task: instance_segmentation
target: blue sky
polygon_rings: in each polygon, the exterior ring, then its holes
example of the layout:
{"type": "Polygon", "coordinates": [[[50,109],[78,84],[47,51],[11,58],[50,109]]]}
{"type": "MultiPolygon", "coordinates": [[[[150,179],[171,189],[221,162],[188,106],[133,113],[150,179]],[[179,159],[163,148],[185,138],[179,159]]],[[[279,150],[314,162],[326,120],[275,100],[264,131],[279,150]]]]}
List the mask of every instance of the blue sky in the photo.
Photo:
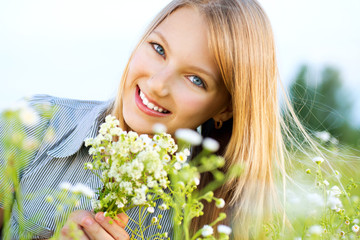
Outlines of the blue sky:
{"type": "MultiPolygon", "coordinates": [[[[148,22],[169,0],[96,1],[92,0],[63,0],[59,1],[37,0],[27,1],[23,0],[13,1],[0,1],[0,83],[0,110],[22,97],[42,93],[69,98],[104,100],[115,95],[122,71],[129,55],[148,22]]],[[[360,75],[359,71],[360,57],[360,0],[338,0],[260,0],[271,20],[276,40],[281,79],[287,85],[294,77],[301,63],[310,64],[314,69],[315,81],[324,65],[330,65],[339,68],[345,87],[350,90],[348,95],[354,103],[354,123],[360,124],[360,98],[358,93],[360,89],[360,75]]]]}

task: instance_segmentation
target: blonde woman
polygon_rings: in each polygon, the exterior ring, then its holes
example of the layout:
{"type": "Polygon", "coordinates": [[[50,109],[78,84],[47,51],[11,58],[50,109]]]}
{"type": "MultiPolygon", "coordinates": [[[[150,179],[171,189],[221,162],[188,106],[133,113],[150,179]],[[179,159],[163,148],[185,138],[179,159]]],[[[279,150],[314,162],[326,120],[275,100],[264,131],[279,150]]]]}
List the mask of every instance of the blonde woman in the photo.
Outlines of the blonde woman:
{"type": "MultiPolygon", "coordinates": [[[[34,176],[36,171],[47,172],[53,166],[51,181],[53,186],[62,181],[75,181],[71,176],[81,176],[75,180],[88,184],[94,188],[98,187],[94,179],[85,176],[79,167],[74,173],[69,166],[80,159],[88,160],[89,156],[85,156],[81,141],[95,133],[104,113],[111,113],[121,120],[121,127],[127,130],[133,130],[139,133],[151,133],[153,123],[163,123],[172,135],[178,127],[195,129],[201,126],[201,134],[217,139],[221,144],[220,152],[226,159],[225,171],[229,170],[234,164],[241,163],[245,166],[241,176],[218,189],[215,196],[224,198],[227,203],[225,209],[229,216],[225,223],[232,226],[234,239],[249,239],[255,236],[251,229],[258,229],[264,218],[269,217],[279,201],[276,194],[274,181],[283,168],[283,155],[279,108],[277,96],[277,68],[273,35],[268,18],[256,0],[175,0],[168,4],[156,17],[133,52],[125,69],[115,101],[107,103],[87,102],[39,96],[32,102],[35,107],[38,103],[49,102],[57,111],[50,123],[57,123],[56,128],[62,135],[55,144],[42,146],[40,153],[36,153],[36,161],[30,161],[29,171],[20,177],[25,187],[33,189],[30,184],[49,181],[48,175],[34,176]],[[54,159],[61,159],[61,165],[58,160],[55,167],[54,159]]],[[[82,239],[127,239],[130,235],[124,230],[125,225],[121,223],[109,225],[100,215],[93,216],[90,212],[91,206],[84,200],[81,210],[73,212],[62,230],[62,239],[69,239],[70,222],[75,222],[83,233],[82,239]]],[[[195,230],[215,219],[218,213],[213,205],[205,205],[204,216],[194,220],[192,225],[195,230]]],[[[54,220],[45,219],[36,224],[36,236],[43,238],[50,238],[54,220]]],[[[38,206],[41,200],[24,204],[25,214],[38,206]]],[[[202,185],[206,184],[210,176],[202,176],[202,185]]],[[[172,230],[169,217],[164,228],[172,230]]],[[[122,215],[123,221],[127,220],[126,216],[122,215]]]]}

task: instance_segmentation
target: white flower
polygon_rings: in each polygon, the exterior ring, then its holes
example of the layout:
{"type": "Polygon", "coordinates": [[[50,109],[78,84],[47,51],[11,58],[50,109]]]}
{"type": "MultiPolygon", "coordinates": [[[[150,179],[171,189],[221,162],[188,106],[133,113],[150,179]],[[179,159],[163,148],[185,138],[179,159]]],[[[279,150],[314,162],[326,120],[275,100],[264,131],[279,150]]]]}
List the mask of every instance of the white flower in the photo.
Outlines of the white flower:
{"type": "Polygon", "coordinates": [[[200,144],[202,140],[202,138],[200,134],[195,131],[188,129],[178,129],[175,133],[175,137],[178,139],[182,140],[190,144],[195,146],[200,144]]]}
{"type": "Polygon", "coordinates": [[[154,213],[155,210],[154,207],[148,207],[147,210],[149,213],[154,213]]]}
{"type": "Polygon", "coordinates": [[[195,184],[198,186],[200,184],[200,180],[199,177],[194,177],[194,179],[193,179],[195,184]]]}
{"type": "Polygon", "coordinates": [[[84,142],[85,143],[85,147],[87,147],[93,144],[93,139],[91,138],[86,138],[84,142]]]}
{"type": "MultiPolygon", "coordinates": [[[[187,159],[187,156],[183,153],[179,152],[181,153],[176,153],[176,160],[181,163],[185,163],[187,159]]],[[[179,170],[178,168],[177,170],[179,170]]]]}
{"type": "Polygon", "coordinates": [[[213,234],[213,229],[212,227],[208,225],[204,225],[202,229],[202,232],[201,233],[203,237],[205,237],[209,236],[213,234]]]}
{"type": "Polygon", "coordinates": [[[346,225],[350,225],[350,221],[348,220],[346,220],[345,223],[346,225]]]}
{"type": "Polygon", "coordinates": [[[166,210],[167,209],[167,205],[164,203],[160,205],[159,208],[161,210],[166,210]]]}
{"type": "Polygon", "coordinates": [[[309,193],[311,194],[307,194],[307,198],[310,203],[315,204],[318,206],[322,206],[324,205],[324,201],[321,195],[316,193],[309,193]]]}
{"type": "Polygon", "coordinates": [[[152,223],[154,224],[158,222],[158,218],[157,217],[153,217],[151,220],[152,223]]]}
{"type": "Polygon", "coordinates": [[[186,147],[183,151],[184,154],[186,154],[184,155],[188,157],[188,155],[189,157],[191,153],[189,149],[187,148],[186,147]]]}
{"type": "Polygon", "coordinates": [[[171,159],[169,155],[165,154],[163,157],[162,161],[168,163],[166,162],[170,162],[171,159]]]}
{"type": "Polygon", "coordinates": [[[358,232],[360,228],[359,227],[359,226],[355,224],[355,225],[352,226],[352,231],[356,233],[358,232]]]}
{"type": "Polygon", "coordinates": [[[125,206],[122,202],[118,201],[117,202],[117,207],[119,208],[123,208],[125,206]]]}
{"type": "Polygon", "coordinates": [[[320,132],[316,132],[315,135],[316,137],[325,142],[329,141],[331,137],[332,136],[328,133],[330,132],[322,131],[320,132]]]}
{"type": "Polygon", "coordinates": [[[93,168],[93,164],[91,163],[86,163],[86,169],[92,170],[93,168]]]}
{"type": "Polygon", "coordinates": [[[328,207],[329,205],[332,210],[336,210],[341,207],[342,207],[342,203],[340,199],[337,197],[333,196],[329,196],[327,201],[328,207]]]}
{"type": "Polygon", "coordinates": [[[332,196],[339,197],[342,193],[338,186],[336,186],[336,185],[332,187],[328,192],[329,195],[332,196]]]}
{"type": "Polygon", "coordinates": [[[91,205],[93,209],[101,209],[102,207],[102,205],[100,201],[98,200],[92,199],[91,201],[91,205]]]}
{"type": "Polygon", "coordinates": [[[309,228],[309,233],[312,235],[321,235],[322,231],[323,233],[323,228],[319,225],[314,225],[309,228]]]}
{"type": "Polygon", "coordinates": [[[323,158],[318,156],[319,157],[314,157],[312,160],[313,162],[319,165],[325,160],[323,158]]]}
{"type": "Polygon", "coordinates": [[[29,137],[25,139],[23,143],[23,149],[29,151],[34,150],[38,147],[40,143],[36,138],[33,137],[29,137]]]}
{"type": "Polygon", "coordinates": [[[329,186],[329,182],[326,180],[324,180],[323,183],[324,185],[329,186]]]}
{"type": "Polygon", "coordinates": [[[22,107],[20,110],[19,116],[21,121],[26,125],[28,126],[32,126],[38,123],[39,119],[40,119],[38,114],[31,108],[27,106],[28,107],[22,107]]]}
{"type": "Polygon", "coordinates": [[[160,123],[157,123],[153,125],[152,129],[154,133],[159,133],[157,134],[164,133],[168,130],[167,129],[166,126],[160,123]]]}
{"type": "Polygon", "coordinates": [[[98,149],[100,153],[105,153],[105,147],[101,147],[98,149]]]}
{"type": "Polygon", "coordinates": [[[225,202],[224,199],[220,198],[221,199],[217,199],[215,204],[217,208],[223,208],[225,206],[225,202]]]}
{"type": "Polygon", "coordinates": [[[233,230],[229,227],[225,225],[220,225],[222,224],[218,225],[217,229],[219,233],[223,233],[227,235],[230,235],[232,231],[233,230]]]}
{"type": "Polygon", "coordinates": [[[94,191],[87,186],[81,183],[77,183],[76,185],[71,188],[71,191],[74,193],[80,193],[90,198],[91,198],[95,195],[94,191]]]}
{"type": "Polygon", "coordinates": [[[174,167],[176,170],[180,170],[181,168],[181,164],[178,162],[177,161],[174,165],[174,167]]]}
{"type": "Polygon", "coordinates": [[[61,184],[60,182],[59,188],[63,190],[69,191],[72,187],[72,185],[68,182],[62,182],[61,184]]]}
{"type": "Polygon", "coordinates": [[[180,181],[177,183],[180,188],[185,188],[185,186],[184,182],[180,181]]]}
{"type": "Polygon", "coordinates": [[[219,149],[220,145],[219,144],[216,140],[209,138],[205,138],[202,144],[204,149],[205,149],[211,152],[215,152],[219,149]]]}
{"type": "Polygon", "coordinates": [[[353,222],[355,224],[359,224],[360,223],[359,219],[354,219],[353,222]]]}

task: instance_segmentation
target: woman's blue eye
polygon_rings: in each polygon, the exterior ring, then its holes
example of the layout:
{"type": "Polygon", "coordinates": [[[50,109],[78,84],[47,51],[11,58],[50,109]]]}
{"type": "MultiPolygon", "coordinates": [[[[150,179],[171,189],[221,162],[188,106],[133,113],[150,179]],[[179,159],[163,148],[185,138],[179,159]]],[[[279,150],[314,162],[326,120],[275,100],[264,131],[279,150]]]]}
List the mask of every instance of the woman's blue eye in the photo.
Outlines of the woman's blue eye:
{"type": "Polygon", "coordinates": [[[205,85],[202,79],[197,76],[190,76],[189,78],[191,82],[197,86],[204,88],[205,88],[205,85]]]}
{"type": "Polygon", "coordinates": [[[158,54],[162,56],[165,56],[165,52],[164,48],[160,45],[155,43],[152,43],[153,47],[158,54]]]}

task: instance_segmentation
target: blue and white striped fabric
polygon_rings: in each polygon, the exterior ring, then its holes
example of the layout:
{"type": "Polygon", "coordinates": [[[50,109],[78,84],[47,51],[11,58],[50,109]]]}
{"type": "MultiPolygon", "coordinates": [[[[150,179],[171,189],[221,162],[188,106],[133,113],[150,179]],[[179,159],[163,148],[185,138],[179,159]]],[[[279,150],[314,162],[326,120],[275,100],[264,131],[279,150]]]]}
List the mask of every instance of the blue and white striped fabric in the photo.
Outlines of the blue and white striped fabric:
{"type": "MultiPolygon", "coordinates": [[[[14,129],[10,127],[10,124],[0,119],[0,167],[4,168],[5,163],[4,136],[11,131],[15,131],[21,128],[25,130],[27,136],[42,140],[40,147],[25,156],[27,164],[19,174],[21,188],[24,198],[22,206],[24,217],[20,219],[16,201],[12,208],[11,227],[13,239],[23,239],[18,233],[20,223],[25,227],[26,232],[36,239],[46,239],[51,237],[56,227],[57,217],[57,211],[53,204],[47,203],[46,195],[55,195],[59,190],[59,184],[64,181],[73,184],[82,183],[94,190],[102,187],[100,180],[88,170],[84,170],[84,163],[92,160],[84,143],[85,138],[93,138],[97,135],[99,127],[112,106],[113,100],[105,102],[93,101],[83,101],[59,98],[43,95],[36,95],[29,100],[30,106],[37,110],[50,107],[54,114],[49,118],[42,116],[36,127],[29,128],[24,126],[18,126],[14,129]]],[[[169,211],[163,211],[156,208],[154,214],[147,219],[145,224],[149,225],[152,216],[164,215],[160,222],[162,228],[150,227],[145,234],[150,237],[157,232],[168,232],[171,237],[172,227],[169,211]]],[[[91,210],[91,201],[84,196],[80,201],[80,209],[91,210]]],[[[134,208],[128,212],[129,217],[138,220],[138,209],[134,208]]],[[[131,237],[128,227],[135,230],[136,224],[130,220],[126,229],[131,237]]],[[[3,203],[0,199],[0,207],[3,207],[3,203]]],[[[0,184],[2,184],[3,177],[1,177],[0,184]]]]}

